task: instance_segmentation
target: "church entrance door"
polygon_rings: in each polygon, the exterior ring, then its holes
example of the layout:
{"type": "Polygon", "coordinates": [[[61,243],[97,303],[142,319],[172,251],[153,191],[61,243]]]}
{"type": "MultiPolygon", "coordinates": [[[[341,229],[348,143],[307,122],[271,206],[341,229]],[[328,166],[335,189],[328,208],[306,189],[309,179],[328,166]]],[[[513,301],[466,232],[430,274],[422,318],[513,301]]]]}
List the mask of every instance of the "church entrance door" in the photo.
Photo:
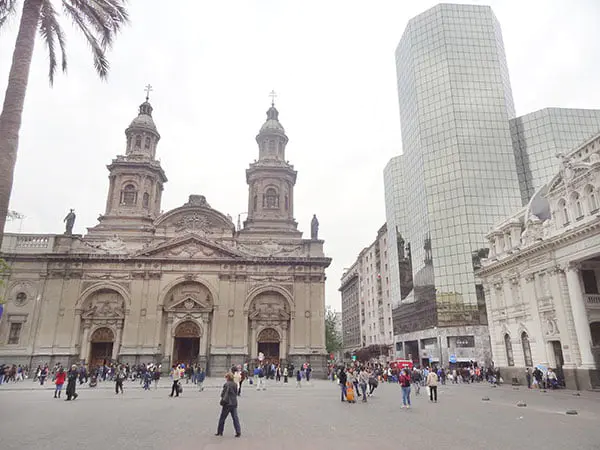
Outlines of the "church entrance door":
{"type": "Polygon", "coordinates": [[[264,328],[259,334],[257,339],[258,349],[258,353],[263,353],[265,358],[264,360],[271,363],[278,364],[280,359],[280,338],[279,334],[275,329],[271,328],[264,328]]]}
{"type": "Polygon", "coordinates": [[[91,344],[89,363],[90,368],[102,366],[111,361],[114,342],[114,334],[110,328],[103,327],[94,331],[90,340],[91,344]]]}
{"type": "Polygon", "coordinates": [[[172,364],[177,364],[182,363],[189,364],[198,362],[198,357],[200,349],[200,327],[194,322],[190,321],[186,321],[179,324],[175,330],[173,354],[172,364]]]}

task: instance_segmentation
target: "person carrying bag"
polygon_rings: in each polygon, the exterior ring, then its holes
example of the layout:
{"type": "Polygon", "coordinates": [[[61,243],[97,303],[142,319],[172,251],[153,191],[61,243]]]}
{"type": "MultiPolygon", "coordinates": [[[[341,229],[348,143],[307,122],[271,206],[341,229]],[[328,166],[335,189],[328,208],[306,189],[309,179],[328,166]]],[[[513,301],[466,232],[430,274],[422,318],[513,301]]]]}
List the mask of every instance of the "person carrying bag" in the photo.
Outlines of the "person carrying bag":
{"type": "Polygon", "coordinates": [[[228,415],[231,414],[235,431],[235,437],[241,437],[241,429],[237,411],[238,401],[238,391],[236,383],[233,380],[233,374],[229,371],[225,376],[227,382],[223,385],[223,389],[221,394],[220,405],[222,408],[218,423],[218,427],[215,436],[222,436],[223,434],[225,421],[228,415]]]}

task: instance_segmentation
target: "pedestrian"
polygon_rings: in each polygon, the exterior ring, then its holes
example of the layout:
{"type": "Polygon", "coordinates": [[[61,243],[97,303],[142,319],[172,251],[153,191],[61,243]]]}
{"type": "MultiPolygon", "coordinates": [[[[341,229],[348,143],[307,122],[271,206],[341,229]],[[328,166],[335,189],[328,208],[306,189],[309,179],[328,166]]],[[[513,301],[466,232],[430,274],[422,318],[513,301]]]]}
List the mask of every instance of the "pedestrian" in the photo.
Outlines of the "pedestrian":
{"type": "Polygon", "coordinates": [[[206,376],[206,374],[202,367],[200,367],[197,373],[196,377],[196,381],[199,388],[199,390],[201,393],[204,389],[203,383],[204,383],[206,376]]]}
{"type": "Polygon", "coordinates": [[[230,372],[225,375],[226,380],[221,395],[220,404],[222,408],[218,423],[218,427],[215,436],[223,436],[224,427],[225,421],[228,415],[231,414],[235,431],[235,437],[241,437],[241,429],[237,411],[238,401],[237,397],[238,397],[237,387],[233,379],[233,374],[230,372]]]}
{"type": "Polygon", "coordinates": [[[296,377],[296,382],[297,380],[296,386],[297,388],[301,388],[301,385],[302,375],[300,370],[297,370],[296,377]]]}
{"type": "Polygon", "coordinates": [[[78,377],[77,365],[73,364],[67,375],[67,384],[66,393],[67,397],[65,401],[70,401],[71,399],[75,400],[78,396],[76,392],[76,384],[78,377]]]}
{"type": "Polygon", "coordinates": [[[172,389],[170,394],[170,398],[174,396],[179,397],[179,382],[181,374],[180,369],[176,366],[178,365],[173,365],[172,368],[171,372],[171,376],[173,381],[172,389]]]}
{"type": "Polygon", "coordinates": [[[258,369],[257,373],[255,370],[255,374],[257,375],[257,391],[261,390],[261,386],[263,391],[266,390],[265,375],[265,369],[262,365],[257,368],[258,369]]]}
{"type": "Polygon", "coordinates": [[[344,369],[344,367],[342,367],[339,372],[338,375],[338,379],[341,389],[341,401],[344,402],[346,397],[346,392],[347,386],[346,388],[347,378],[348,380],[347,375],[344,369]]]}
{"type": "Polygon", "coordinates": [[[378,382],[376,374],[371,371],[370,373],[369,380],[369,396],[372,396],[374,391],[378,386],[378,382]]]}
{"type": "Polygon", "coordinates": [[[66,373],[62,367],[61,367],[57,373],[56,376],[55,383],[55,387],[54,398],[60,398],[62,389],[65,381],[66,379],[66,373]]]}
{"type": "Polygon", "coordinates": [[[310,365],[311,364],[307,364],[307,366],[305,370],[306,376],[306,380],[308,384],[310,381],[310,380],[312,369],[310,365]]]}
{"type": "Polygon", "coordinates": [[[532,385],[532,373],[530,368],[527,368],[526,371],[526,378],[528,389],[531,389],[532,385]]]}
{"type": "Polygon", "coordinates": [[[288,369],[286,366],[283,371],[284,383],[288,383],[288,369]]]}
{"type": "Polygon", "coordinates": [[[410,398],[411,386],[411,380],[408,369],[404,368],[401,372],[400,379],[399,377],[399,382],[401,386],[402,392],[402,408],[410,408],[411,404],[410,398]]]}
{"type": "Polygon", "coordinates": [[[359,386],[360,386],[362,393],[362,402],[367,402],[367,387],[369,380],[369,375],[366,370],[364,366],[360,369],[360,371],[358,377],[359,386]]]}
{"type": "Polygon", "coordinates": [[[438,377],[435,371],[431,370],[428,375],[426,380],[426,384],[428,388],[431,402],[436,402],[437,404],[437,395],[438,377]]]}
{"type": "Polygon", "coordinates": [[[123,394],[123,382],[126,377],[126,376],[122,368],[123,367],[119,367],[115,376],[115,394],[118,395],[119,393],[123,394]]]}

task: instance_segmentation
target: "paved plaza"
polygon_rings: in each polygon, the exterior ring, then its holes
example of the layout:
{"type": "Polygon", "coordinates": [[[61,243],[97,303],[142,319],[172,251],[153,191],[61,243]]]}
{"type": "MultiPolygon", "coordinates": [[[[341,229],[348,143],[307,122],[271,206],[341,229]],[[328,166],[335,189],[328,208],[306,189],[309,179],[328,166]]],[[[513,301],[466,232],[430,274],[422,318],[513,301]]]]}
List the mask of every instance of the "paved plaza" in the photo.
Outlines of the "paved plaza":
{"type": "Polygon", "coordinates": [[[269,385],[266,391],[257,392],[245,385],[239,408],[243,436],[235,440],[231,419],[227,422],[224,437],[213,437],[219,412],[220,380],[210,379],[204,392],[197,392],[191,384],[185,385],[181,398],[169,398],[166,378],[158,390],[143,391],[137,383],[126,383],[124,396],[115,396],[112,383],[106,383],[98,388],[81,387],[77,401],[68,402],[53,399],[51,390],[38,387],[31,382],[0,386],[0,449],[5,450],[81,449],[103,450],[107,448],[188,450],[193,449],[343,449],[376,449],[422,448],[426,445],[447,449],[554,449],[575,448],[579,450],[600,449],[600,393],[585,392],[575,397],[572,391],[548,392],[530,391],[522,387],[516,390],[509,386],[492,388],[488,385],[448,385],[439,387],[439,403],[431,404],[423,393],[413,397],[413,408],[407,411],[400,408],[401,393],[398,384],[383,384],[367,404],[349,404],[340,402],[338,386],[330,382],[315,380],[299,389],[292,383],[285,385],[269,385]],[[568,409],[576,409],[579,415],[565,415],[568,409]],[[519,401],[527,402],[527,407],[517,407],[519,401]]]}

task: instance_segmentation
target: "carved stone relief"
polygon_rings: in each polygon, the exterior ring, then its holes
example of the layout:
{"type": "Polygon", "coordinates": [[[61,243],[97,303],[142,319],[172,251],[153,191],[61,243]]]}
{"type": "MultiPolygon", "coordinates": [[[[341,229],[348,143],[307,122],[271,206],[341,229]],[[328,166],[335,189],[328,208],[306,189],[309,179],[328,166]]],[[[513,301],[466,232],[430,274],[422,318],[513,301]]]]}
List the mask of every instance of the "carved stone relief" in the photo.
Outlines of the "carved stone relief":
{"type": "Polygon", "coordinates": [[[249,312],[249,319],[264,323],[272,323],[290,320],[290,314],[287,302],[280,294],[274,293],[264,293],[257,296],[253,302],[249,312]]]}

